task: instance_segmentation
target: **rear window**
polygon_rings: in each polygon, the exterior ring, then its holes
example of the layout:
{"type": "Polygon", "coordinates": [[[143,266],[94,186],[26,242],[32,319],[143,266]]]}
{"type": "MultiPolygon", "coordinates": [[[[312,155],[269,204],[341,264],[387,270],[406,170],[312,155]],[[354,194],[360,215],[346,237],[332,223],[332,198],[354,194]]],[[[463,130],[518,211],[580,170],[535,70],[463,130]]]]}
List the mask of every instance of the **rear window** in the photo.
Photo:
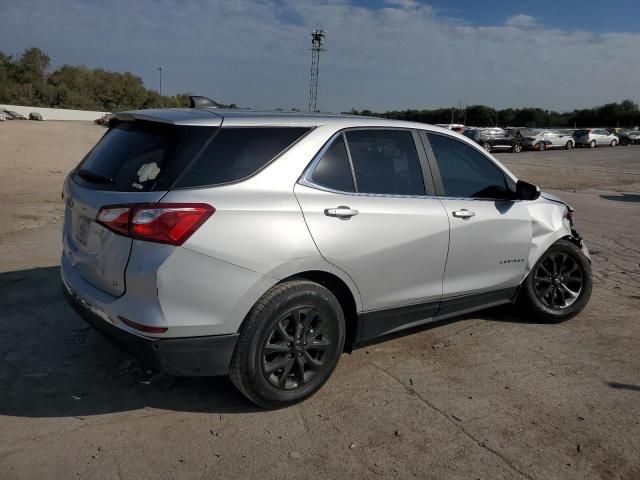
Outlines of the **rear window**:
{"type": "Polygon", "coordinates": [[[266,165],[308,132],[310,128],[278,127],[245,127],[241,128],[221,128],[215,137],[193,164],[178,180],[176,187],[184,188],[222,184],[241,180],[255,173],[266,165]]]}
{"type": "Polygon", "coordinates": [[[75,172],[74,179],[89,188],[131,192],[138,191],[168,190],[209,138],[215,133],[216,127],[190,127],[167,125],[155,122],[136,121],[118,123],[108,131],[93,149],[88,153],[75,172]]]}

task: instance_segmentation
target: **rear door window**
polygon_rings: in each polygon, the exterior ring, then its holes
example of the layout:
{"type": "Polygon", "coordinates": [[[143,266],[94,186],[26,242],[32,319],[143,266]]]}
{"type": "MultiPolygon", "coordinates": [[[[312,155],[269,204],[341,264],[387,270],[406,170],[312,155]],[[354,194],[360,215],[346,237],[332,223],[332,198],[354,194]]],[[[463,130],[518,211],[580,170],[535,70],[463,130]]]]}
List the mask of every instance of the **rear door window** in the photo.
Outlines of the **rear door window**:
{"type": "Polygon", "coordinates": [[[181,127],[153,122],[135,121],[133,122],[120,122],[110,129],[83,160],[75,172],[73,179],[89,188],[127,192],[167,190],[215,131],[216,127],[181,127]]]}
{"type": "Polygon", "coordinates": [[[357,191],[361,193],[424,196],[426,192],[418,155],[411,131],[403,130],[395,130],[373,129],[371,130],[355,130],[346,132],[347,143],[354,169],[357,191]]]}
{"type": "Polygon", "coordinates": [[[269,163],[309,131],[309,128],[289,127],[253,127],[233,128],[221,128],[203,152],[179,180],[176,185],[177,188],[185,188],[223,184],[240,180],[252,175],[269,163]]]}

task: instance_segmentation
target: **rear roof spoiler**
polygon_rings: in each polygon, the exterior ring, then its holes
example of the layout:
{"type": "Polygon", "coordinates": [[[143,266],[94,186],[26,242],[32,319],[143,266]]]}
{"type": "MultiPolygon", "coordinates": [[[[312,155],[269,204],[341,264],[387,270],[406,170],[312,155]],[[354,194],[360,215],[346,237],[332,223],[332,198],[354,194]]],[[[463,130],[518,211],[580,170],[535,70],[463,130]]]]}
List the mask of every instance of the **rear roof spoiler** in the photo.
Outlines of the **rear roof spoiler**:
{"type": "Polygon", "coordinates": [[[221,108],[220,104],[206,97],[202,96],[189,96],[190,102],[190,108],[221,108]]]}

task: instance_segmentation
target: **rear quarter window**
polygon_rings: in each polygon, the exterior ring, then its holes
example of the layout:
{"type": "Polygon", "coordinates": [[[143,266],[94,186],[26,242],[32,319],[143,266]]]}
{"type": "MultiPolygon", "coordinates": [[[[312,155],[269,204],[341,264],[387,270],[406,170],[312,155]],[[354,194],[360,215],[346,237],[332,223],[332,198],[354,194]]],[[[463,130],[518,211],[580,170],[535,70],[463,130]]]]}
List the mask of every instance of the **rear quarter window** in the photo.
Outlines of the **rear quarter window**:
{"type": "Polygon", "coordinates": [[[178,180],[175,188],[186,188],[215,185],[233,182],[249,177],[268,164],[308,132],[310,128],[290,127],[252,127],[234,128],[230,127],[220,129],[204,151],[178,180]]]}
{"type": "Polygon", "coordinates": [[[216,127],[189,127],[169,125],[156,122],[135,121],[118,123],[109,130],[83,160],[75,171],[74,180],[90,188],[128,192],[168,190],[206,142],[216,131],[216,127]]]}

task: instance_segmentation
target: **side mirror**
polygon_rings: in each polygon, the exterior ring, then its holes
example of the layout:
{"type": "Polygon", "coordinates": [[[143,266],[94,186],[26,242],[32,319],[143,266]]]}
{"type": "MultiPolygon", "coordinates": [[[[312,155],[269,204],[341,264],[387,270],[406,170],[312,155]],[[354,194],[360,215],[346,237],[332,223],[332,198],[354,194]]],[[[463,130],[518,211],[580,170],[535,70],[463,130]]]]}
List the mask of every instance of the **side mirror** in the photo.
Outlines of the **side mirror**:
{"type": "Polygon", "coordinates": [[[530,200],[530,201],[538,199],[540,196],[540,191],[539,187],[533,184],[520,180],[518,180],[516,186],[516,198],[522,200],[530,200]]]}

